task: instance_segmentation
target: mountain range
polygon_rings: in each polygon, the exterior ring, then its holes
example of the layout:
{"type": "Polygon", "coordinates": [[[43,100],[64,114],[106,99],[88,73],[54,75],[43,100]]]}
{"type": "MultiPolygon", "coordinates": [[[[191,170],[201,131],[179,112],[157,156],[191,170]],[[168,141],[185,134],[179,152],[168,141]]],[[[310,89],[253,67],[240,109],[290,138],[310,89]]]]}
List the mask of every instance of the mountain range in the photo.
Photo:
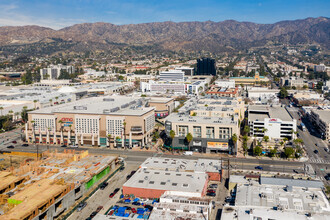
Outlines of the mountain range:
{"type": "Polygon", "coordinates": [[[201,51],[217,52],[242,50],[257,46],[264,46],[278,44],[285,44],[292,45],[312,43],[319,44],[326,49],[330,49],[330,19],[325,17],[320,17],[316,18],[308,18],[300,20],[283,21],[272,24],[260,24],[249,22],[240,22],[232,20],[228,20],[220,22],[207,21],[203,22],[159,22],[138,24],[118,25],[103,22],[78,24],[58,30],[37,26],[4,26],[0,27],[0,52],[7,53],[13,52],[27,54],[51,54],[57,52],[66,52],[73,51],[77,52],[99,50],[109,51],[121,49],[119,50],[174,51],[184,51],[188,52],[201,51]]]}

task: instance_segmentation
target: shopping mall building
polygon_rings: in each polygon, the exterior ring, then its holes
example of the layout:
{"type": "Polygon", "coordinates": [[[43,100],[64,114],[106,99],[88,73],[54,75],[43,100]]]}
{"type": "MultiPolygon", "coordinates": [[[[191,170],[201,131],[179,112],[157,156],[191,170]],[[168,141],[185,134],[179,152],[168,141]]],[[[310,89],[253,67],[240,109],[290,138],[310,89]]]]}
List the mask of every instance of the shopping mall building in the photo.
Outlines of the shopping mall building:
{"type": "Polygon", "coordinates": [[[146,107],[147,99],[138,97],[112,96],[95,97],[80,100],[73,102],[33,111],[29,113],[28,117],[29,121],[26,125],[25,130],[26,140],[30,143],[78,145],[107,146],[123,146],[124,139],[126,146],[145,146],[150,140],[151,133],[153,132],[155,121],[155,107],[146,107]]]}

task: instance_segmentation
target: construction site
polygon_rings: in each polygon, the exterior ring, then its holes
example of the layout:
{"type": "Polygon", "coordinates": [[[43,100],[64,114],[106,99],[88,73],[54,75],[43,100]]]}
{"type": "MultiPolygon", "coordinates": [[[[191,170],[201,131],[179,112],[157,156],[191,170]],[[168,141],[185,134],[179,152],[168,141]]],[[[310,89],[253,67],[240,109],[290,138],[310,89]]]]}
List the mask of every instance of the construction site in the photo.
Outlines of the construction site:
{"type": "Polygon", "coordinates": [[[50,151],[43,152],[36,160],[26,160],[20,164],[17,168],[11,167],[0,172],[0,220],[28,220],[33,219],[37,220],[46,219],[55,219],[67,211],[82,198],[95,186],[99,184],[103,178],[105,178],[114,170],[119,162],[119,158],[115,156],[95,155],[89,155],[87,151],[64,150],[64,152],[50,151]]]}

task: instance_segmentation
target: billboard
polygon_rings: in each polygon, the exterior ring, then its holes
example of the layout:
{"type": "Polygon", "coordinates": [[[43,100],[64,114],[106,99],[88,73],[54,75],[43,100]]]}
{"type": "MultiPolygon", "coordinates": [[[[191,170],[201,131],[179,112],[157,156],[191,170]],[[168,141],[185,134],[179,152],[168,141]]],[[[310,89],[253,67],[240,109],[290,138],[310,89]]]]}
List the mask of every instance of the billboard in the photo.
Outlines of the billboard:
{"type": "Polygon", "coordinates": [[[69,127],[71,125],[72,127],[73,123],[73,118],[63,118],[65,117],[61,118],[61,120],[63,124],[64,127],[69,127]]]}
{"type": "Polygon", "coordinates": [[[229,146],[227,142],[207,142],[207,148],[221,150],[229,150],[229,146]]]}

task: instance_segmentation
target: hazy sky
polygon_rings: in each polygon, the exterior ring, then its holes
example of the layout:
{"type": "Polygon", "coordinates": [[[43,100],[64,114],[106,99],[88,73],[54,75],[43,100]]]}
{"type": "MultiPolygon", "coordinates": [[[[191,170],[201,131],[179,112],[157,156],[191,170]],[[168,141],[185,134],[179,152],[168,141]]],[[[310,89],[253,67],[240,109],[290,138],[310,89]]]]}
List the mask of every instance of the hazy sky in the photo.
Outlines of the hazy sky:
{"type": "Polygon", "coordinates": [[[170,21],[180,22],[181,21],[204,21],[208,20],[217,21],[232,19],[239,21],[248,21],[260,23],[272,23],[283,20],[291,20],[309,17],[330,16],[330,0],[0,0],[0,26],[32,25],[32,24],[49,27],[57,29],[78,23],[95,22],[109,22],[115,24],[125,24],[170,21]]]}

